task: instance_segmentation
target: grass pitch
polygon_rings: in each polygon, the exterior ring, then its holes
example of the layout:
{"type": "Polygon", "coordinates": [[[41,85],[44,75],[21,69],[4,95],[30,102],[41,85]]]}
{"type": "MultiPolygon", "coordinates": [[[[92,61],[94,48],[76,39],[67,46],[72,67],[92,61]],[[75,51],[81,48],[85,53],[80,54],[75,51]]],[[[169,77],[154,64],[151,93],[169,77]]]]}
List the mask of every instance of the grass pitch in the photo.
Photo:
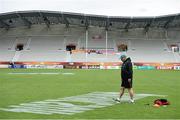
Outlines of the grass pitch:
{"type": "MultiPolygon", "coordinates": [[[[35,69],[0,69],[0,108],[6,108],[11,105],[18,105],[22,103],[27,103],[35,101],[41,101],[49,99],[54,99],[80,95],[95,92],[118,92],[120,84],[120,70],[67,70],[35,69]]],[[[131,119],[129,118],[138,119],[176,119],[180,118],[180,71],[166,70],[147,70],[143,71],[139,70],[134,70],[134,79],[133,84],[135,93],[138,94],[142,93],[149,94],[154,94],[167,95],[166,99],[167,98],[170,102],[172,104],[166,107],[155,108],[152,106],[155,99],[162,98],[157,96],[151,97],[147,97],[136,101],[135,104],[117,104],[110,106],[95,109],[72,115],[68,115],[54,114],[50,115],[38,114],[19,112],[9,112],[0,110],[0,119],[56,119],[110,119],[131,119]]]]}

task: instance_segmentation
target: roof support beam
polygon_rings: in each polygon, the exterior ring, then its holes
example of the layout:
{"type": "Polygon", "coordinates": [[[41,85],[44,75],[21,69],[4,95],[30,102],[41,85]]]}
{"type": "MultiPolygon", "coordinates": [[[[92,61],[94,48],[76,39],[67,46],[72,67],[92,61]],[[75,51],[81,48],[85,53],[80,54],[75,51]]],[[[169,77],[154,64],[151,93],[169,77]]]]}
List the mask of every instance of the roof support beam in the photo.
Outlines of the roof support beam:
{"type": "Polygon", "coordinates": [[[128,29],[130,25],[130,22],[129,22],[125,25],[124,29],[128,29]]]}
{"type": "Polygon", "coordinates": [[[89,27],[89,20],[87,16],[85,16],[85,25],[86,31],[89,27]]]}
{"type": "Polygon", "coordinates": [[[147,23],[144,28],[145,32],[148,32],[150,27],[153,22],[155,18],[154,18],[148,22],[147,23]]]}
{"type": "Polygon", "coordinates": [[[64,14],[62,12],[61,16],[62,15],[63,24],[65,24],[68,29],[69,25],[69,22],[64,14]]]}
{"type": "Polygon", "coordinates": [[[28,26],[28,28],[31,28],[32,23],[25,18],[23,17],[18,13],[15,14],[20,18],[20,19],[24,21],[24,24],[28,26]]]}
{"type": "Polygon", "coordinates": [[[176,19],[177,16],[178,15],[174,16],[168,20],[167,21],[164,25],[163,28],[168,29],[170,23],[176,19]]]}
{"type": "Polygon", "coordinates": [[[105,25],[105,30],[107,30],[108,32],[110,24],[109,20],[109,16],[106,20],[105,25]]]}
{"type": "Polygon", "coordinates": [[[42,17],[45,23],[48,28],[50,27],[50,22],[46,16],[45,16],[40,12],[39,12],[41,19],[42,17]]]}
{"type": "Polygon", "coordinates": [[[10,26],[11,25],[9,25],[1,20],[0,19],[0,24],[2,24],[5,29],[8,30],[9,30],[10,26]]]}
{"type": "Polygon", "coordinates": [[[132,21],[132,17],[131,20],[128,21],[124,28],[127,32],[132,21]]]}
{"type": "Polygon", "coordinates": [[[62,13],[60,12],[58,15],[57,20],[58,18],[58,22],[62,24],[62,19],[61,21],[62,17],[62,13]]]}
{"type": "Polygon", "coordinates": [[[152,21],[151,21],[147,23],[144,28],[145,32],[148,32],[149,30],[150,25],[151,26],[152,21]]]}

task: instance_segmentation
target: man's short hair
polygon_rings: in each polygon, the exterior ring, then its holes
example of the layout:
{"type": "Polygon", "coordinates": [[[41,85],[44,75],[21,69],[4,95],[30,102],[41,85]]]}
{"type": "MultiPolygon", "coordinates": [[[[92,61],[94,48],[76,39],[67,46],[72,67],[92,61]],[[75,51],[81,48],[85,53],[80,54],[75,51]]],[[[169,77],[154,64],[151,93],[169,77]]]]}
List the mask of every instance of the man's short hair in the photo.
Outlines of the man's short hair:
{"type": "Polygon", "coordinates": [[[128,56],[124,55],[122,55],[121,54],[120,59],[126,58],[128,56]]]}

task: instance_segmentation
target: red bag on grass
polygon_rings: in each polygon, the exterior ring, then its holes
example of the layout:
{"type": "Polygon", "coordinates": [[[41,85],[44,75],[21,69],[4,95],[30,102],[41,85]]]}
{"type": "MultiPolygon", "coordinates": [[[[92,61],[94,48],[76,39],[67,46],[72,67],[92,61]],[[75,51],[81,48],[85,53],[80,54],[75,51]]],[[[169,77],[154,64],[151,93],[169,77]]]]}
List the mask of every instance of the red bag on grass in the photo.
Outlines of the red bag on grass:
{"type": "Polygon", "coordinates": [[[166,105],[170,105],[170,102],[166,99],[158,99],[154,101],[154,104],[157,104],[161,106],[166,105]]]}

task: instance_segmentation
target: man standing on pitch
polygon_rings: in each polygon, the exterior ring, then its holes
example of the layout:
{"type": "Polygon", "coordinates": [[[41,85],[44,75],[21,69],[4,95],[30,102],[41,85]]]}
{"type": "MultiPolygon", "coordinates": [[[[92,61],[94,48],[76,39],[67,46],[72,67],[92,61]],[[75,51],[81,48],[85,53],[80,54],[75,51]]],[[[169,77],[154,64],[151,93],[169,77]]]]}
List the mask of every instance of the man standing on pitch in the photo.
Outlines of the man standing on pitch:
{"type": "Polygon", "coordinates": [[[132,63],[130,58],[126,58],[128,57],[125,55],[121,55],[121,56],[120,58],[123,63],[121,67],[121,85],[120,94],[119,98],[115,99],[118,103],[119,102],[121,101],[121,97],[123,96],[125,89],[129,89],[128,90],[130,97],[130,102],[133,103],[134,103],[134,94],[132,86],[133,74],[132,63]]]}

